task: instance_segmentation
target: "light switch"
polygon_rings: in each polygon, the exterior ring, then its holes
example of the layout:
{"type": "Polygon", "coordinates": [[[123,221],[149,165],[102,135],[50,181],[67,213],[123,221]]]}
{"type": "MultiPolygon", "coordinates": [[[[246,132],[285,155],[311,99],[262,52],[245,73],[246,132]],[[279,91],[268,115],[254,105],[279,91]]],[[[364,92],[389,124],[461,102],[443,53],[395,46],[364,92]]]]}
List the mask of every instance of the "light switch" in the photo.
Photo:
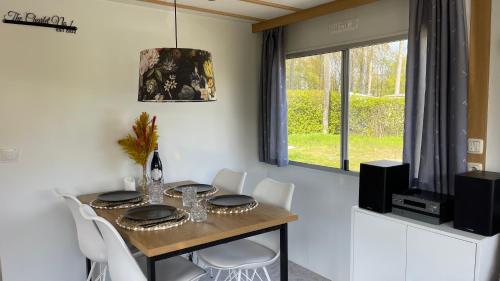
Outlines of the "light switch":
{"type": "Polygon", "coordinates": [[[13,148],[0,148],[0,162],[8,163],[17,161],[19,156],[19,153],[17,149],[13,148]]]}
{"type": "Polygon", "coordinates": [[[468,141],[468,153],[473,154],[483,154],[483,140],[481,139],[477,139],[469,138],[468,141]]]}

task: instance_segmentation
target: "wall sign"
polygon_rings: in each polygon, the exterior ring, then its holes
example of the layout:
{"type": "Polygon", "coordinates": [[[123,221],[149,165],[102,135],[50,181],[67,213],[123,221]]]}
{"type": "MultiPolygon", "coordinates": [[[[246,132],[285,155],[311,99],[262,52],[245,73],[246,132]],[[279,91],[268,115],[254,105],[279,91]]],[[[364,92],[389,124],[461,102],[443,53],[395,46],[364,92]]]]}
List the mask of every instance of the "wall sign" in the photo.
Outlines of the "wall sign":
{"type": "Polygon", "coordinates": [[[351,19],[340,22],[337,22],[330,25],[330,32],[333,34],[341,33],[351,31],[357,30],[359,26],[359,19],[357,18],[355,19],[351,19]]]}
{"type": "Polygon", "coordinates": [[[76,33],[77,27],[73,25],[75,21],[71,20],[66,20],[66,17],[56,15],[52,16],[38,16],[34,13],[30,12],[21,13],[16,11],[9,11],[4,17],[3,22],[9,24],[13,24],[35,26],[46,27],[51,28],[55,28],[57,32],[76,33]]]}

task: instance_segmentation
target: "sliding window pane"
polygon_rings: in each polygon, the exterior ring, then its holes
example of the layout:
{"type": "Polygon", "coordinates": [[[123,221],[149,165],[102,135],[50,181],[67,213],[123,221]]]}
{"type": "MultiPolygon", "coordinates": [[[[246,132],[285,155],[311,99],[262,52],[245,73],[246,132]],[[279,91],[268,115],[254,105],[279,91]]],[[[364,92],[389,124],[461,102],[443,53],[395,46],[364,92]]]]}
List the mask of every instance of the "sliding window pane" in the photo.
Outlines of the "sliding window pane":
{"type": "Polygon", "coordinates": [[[293,161],[329,167],[340,168],[340,162],[341,101],[341,52],[324,54],[290,59],[286,60],[286,78],[288,106],[288,117],[289,159],[293,161]]]}
{"type": "Polygon", "coordinates": [[[376,160],[385,159],[400,161],[402,159],[405,92],[407,41],[403,40],[358,48],[350,49],[349,98],[349,125],[348,148],[349,170],[359,171],[360,163],[376,160]]]}

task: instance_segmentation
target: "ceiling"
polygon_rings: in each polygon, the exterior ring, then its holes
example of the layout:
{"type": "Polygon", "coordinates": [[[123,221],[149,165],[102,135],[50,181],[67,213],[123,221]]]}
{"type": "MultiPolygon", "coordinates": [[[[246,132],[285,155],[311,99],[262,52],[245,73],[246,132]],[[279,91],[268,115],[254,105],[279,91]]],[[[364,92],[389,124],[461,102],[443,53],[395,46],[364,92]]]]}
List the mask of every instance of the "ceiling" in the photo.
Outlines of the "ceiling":
{"type": "MultiPolygon", "coordinates": [[[[329,2],[333,0],[216,0],[212,1],[206,0],[177,0],[178,8],[188,10],[211,14],[215,14],[219,15],[252,22],[257,22],[270,19],[289,14],[305,9],[320,5],[329,2]]],[[[133,2],[160,7],[173,5],[173,0],[134,0],[132,1],[119,1],[122,2],[133,2]]]]}

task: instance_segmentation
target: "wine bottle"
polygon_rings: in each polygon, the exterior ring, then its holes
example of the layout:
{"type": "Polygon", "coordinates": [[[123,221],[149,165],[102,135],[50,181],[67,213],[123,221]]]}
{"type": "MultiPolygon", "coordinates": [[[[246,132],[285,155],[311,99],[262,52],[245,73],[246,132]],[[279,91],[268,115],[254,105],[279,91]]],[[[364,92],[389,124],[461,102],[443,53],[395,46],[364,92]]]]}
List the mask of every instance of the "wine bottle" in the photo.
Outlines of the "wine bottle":
{"type": "Polygon", "coordinates": [[[163,182],[163,172],[161,159],[160,159],[158,151],[158,145],[156,145],[152,159],[150,167],[151,171],[151,179],[155,182],[163,182]]]}

